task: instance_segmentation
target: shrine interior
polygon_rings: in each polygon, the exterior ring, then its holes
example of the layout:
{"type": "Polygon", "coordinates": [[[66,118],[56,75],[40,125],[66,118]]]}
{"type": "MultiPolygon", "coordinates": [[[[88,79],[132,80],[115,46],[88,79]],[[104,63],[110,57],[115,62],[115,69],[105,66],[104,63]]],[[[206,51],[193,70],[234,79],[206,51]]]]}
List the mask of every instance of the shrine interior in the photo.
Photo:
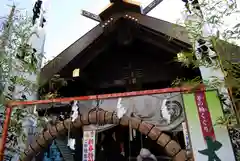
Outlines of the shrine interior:
{"type": "MultiPolygon", "coordinates": [[[[160,146],[156,144],[156,142],[148,138],[144,135],[137,131],[136,132],[136,136],[132,135],[132,138],[128,136],[131,136],[130,131],[128,127],[124,127],[118,126],[104,132],[105,137],[111,137],[113,138],[111,142],[111,138],[108,140],[104,142],[100,140],[101,138],[102,133],[98,133],[98,142],[96,146],[97,149],[96,154],[96,161],[99,161],[106,160],[106,158],[100,154],[101,149],[100,145],[103,146],[106,151],[107,151],[106,154],[109,158],[109,154],[110,154],[114,155],[111,157],[115,158],[118,156],[121,158],[121,156],[117,155],[121,153],[120,143],[124,143],[124,153],[125,159],[122,160],[124,160],[135,161],[137,157],[138,156],[141,149],[141,148],[145,148],[149,150],[151,153],[155,155],[158,160],[165,161],[171,160],[171,158],[166,155],[164,151],[160,146]],[[116,137],[112,137],[114,135],[116,137]]],[[[171,137],[178,141],[178,142],[184,150],[185,149],[185,145],[184,141],[183,134],[182,132],[174,132],[176,133],[167,132],[171,137]]],[[[114,159],[117,160],[119,159],[114,159]]]]}
{"type": "MultiPolygon", "coordinates": [[[[95,148],[95,161],[104,161],[108,160],[117,161],[122,161],[126,160],[131,161],[135,161],[140,152],[141,148],[145,148],[149,150],[159,161],[170,161],[172,157],[168,157],[165,153],[164,149],[161,147],[154,141],[148,138],[144,135],[137,131],[136,131],[135,135],[130,135],[131,131],[128,127],[117,126],[108,130],[98,133],[97,136],[95,148]],[[122,149],[123,148],[123,156],[121,153],[122,149]]],[[[71,136],[76,139],[75,150],[65,151],[65,153],[70,153],[70,155],[73,155],[74,160],[77,161],[82,160],[82,130],[79,129],[78,131],[71,131],[71,136]]],[[[182,131],[176,131],[172,132],[164,132],[166,133],[180,144],[181,148],[185,149],[184,137],[182,131]]],[[[35,160],[42,160],[43,155],[39,155],[35,160]]],[[[51,149],[49,148],[44,151],[47,152],[51,149]]],[[[64,153],[64,150],[60,149],[61,153],[64,153]]]]}

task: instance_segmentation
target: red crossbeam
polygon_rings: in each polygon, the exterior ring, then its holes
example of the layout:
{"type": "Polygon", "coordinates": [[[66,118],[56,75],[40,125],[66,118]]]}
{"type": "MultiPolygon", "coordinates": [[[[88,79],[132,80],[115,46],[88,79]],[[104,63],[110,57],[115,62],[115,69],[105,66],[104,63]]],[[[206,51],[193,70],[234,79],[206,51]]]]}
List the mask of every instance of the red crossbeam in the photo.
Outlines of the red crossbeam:
{"type": "MultiPolygon", "coordinates": [[[[8,103],[6,107],[6,112],[5,114],[6,116],[3,127],[2,141],[0,143],[0,161],[3,161],[5,147],[7,136],[8,128],[10,121],[12,109],[13,108],[17,106],[24,105],[44,104],[53,103],[63,102],[67,102],[77,100],[77,101],[86,100],[102,99],[111,98],[125,97],[134,96],[147,95],[164,93],[181,92],[187,92],[191,91],[192,88],[185,87],[183,88],[173,88],[157,89],[151,90],[139,91],[120,93],[107,94],[97,95],[84,96],[74,97],[64,98],[60,98],[45,100],[22,101],[13,101],[8,103]]],[[[201,87],[197,90],[204,90],[206,89],[202,86],[198,86],[201,87]]]]}
{"type": "MultiPolygon", "coordinates": [[[[112,98],[125,97],[134,96],[147,95],[164,93],[181,92],[188,92],[193,88],[189,88],[185,87],[183,88],[173,88],[157,89],[151,90],[137,91],[121,93],[106,94],[98,95],[83,96],[75,97],[59,98],[46,100],[42,100],[24,101],[13,101],[8,103],[8,105],[12,107],[21,105],[25,105],[42,104],[54,103],[63,102],[67,102],[77,100],[75,101],[88,100],[101,99],[112,98]]],[[[205,88],[199,88],[199,90],[205,90],[205,88]]]]}

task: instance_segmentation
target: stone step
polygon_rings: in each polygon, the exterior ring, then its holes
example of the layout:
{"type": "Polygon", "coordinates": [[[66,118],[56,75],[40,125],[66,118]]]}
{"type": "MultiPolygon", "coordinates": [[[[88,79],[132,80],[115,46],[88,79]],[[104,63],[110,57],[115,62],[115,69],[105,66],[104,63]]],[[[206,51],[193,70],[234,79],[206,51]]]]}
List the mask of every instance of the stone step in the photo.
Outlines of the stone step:
{"type": "Polygon", "coordinates": [[[56,139],[55,138],[55,142],[57,146],[58,147],[60,152],[61,152],[62,156],[65,161],[74,161],[74,158],[72,152],[67,145],[67,141],[66,140],[56,139]]]}

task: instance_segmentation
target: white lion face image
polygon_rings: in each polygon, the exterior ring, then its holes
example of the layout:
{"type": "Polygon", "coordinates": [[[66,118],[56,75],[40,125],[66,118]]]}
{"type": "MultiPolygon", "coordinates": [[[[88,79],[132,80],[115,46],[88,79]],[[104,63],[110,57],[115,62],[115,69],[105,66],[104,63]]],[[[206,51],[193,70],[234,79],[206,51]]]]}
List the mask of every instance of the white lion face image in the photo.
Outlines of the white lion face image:
{"type": "Polygon", "coordinates": [[[171,101],[169,101],[166,99],[164,99],[162,103],[161,109],[159,110],[161,110],[161,114],[163,118],[167,123],[168,124],[169,124],[179,117],[180,116],[182,112],[182,108],[180,103],[179,102],[175,100],[171,101]]]}

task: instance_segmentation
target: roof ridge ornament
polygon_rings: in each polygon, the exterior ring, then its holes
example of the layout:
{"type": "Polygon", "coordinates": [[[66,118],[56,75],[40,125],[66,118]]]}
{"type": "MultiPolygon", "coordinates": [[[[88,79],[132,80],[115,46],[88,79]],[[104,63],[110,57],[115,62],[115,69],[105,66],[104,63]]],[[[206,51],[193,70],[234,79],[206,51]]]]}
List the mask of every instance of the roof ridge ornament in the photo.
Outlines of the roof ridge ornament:
{"type": "MultiPolygon", "coordinates": [[[[125,7],[124,9],[126,8],[126,10],[130,10],[130,12],[134,5],[135,6],[139,6],[141,9],[141,14],[145,15],[151,11],[153,9],[164,0],[154,0],[146,7],[142,9],[140,5],[141,4],[132,3],[131,1],[127,0],[110,0],[111,4],[111,5],[98,15],[85,10],[81,10],[81,15],[85,17],[89,18],[98,22],[100,22],[104,21],[101,17],[100,15],[108,10],[109,10],[114,6],[118,6],[120,9],[120,5],[132,4],[132,6],[127,8],[125,7]]],[[[116,12],[120,12],[118,11],[116,9],[116,12]]],[[[115,12],[115,11],[111,11],[114,12],[115,12]]]]}

